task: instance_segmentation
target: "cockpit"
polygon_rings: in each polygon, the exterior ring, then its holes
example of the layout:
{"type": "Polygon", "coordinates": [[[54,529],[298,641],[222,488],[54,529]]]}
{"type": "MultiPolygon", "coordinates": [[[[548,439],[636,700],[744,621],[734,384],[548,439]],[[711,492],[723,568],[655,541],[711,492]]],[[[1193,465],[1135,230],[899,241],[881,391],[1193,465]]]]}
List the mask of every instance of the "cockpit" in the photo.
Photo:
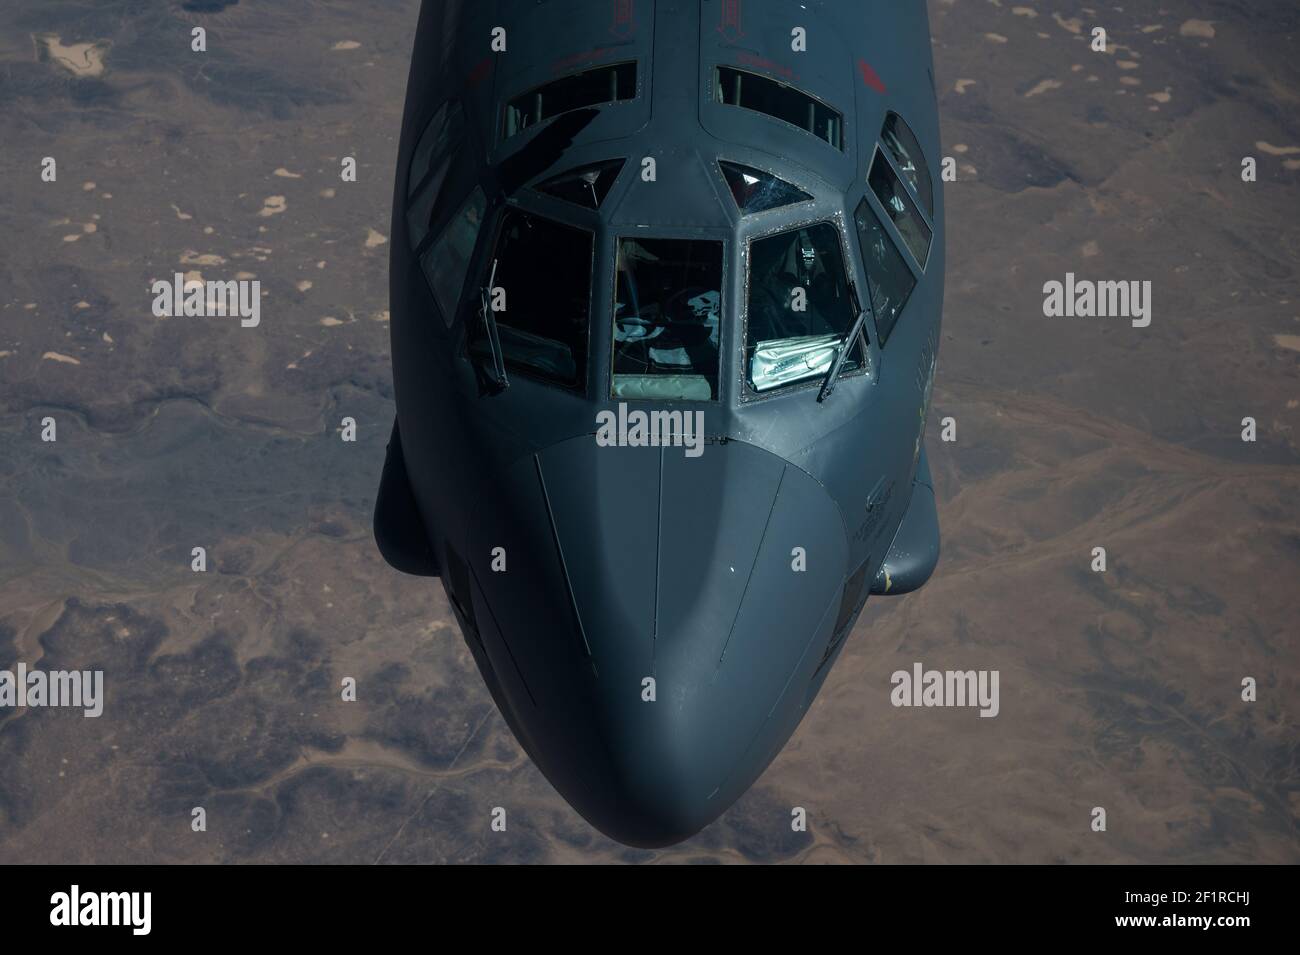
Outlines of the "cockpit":
{"type": "MultiPolygon", "coordinates": [[[[889,112],[857,193],[837,194],[791,161],[716,156],[707,161],[718,194],[734,203],[727,232],[615,226],[605,212],[612,195],[633,188],[639,160],[608,144],[610,155],[551,170],[503,202],[476,183],[454,209],[437,197],[466,135],[459,105],[448,103],[433,116],[412,154],[407,202],[408,234],[445,324],[464,323],[466,347],[491,388],[504,389],[515,376],[585,395],[594,383],[613,399],[693,402],[722,400],[730,377],[727,355],[740,355],[737,398],[742,403],[819,385],[818,399],[827,397],[836,380],[869,371],[873,354],[884,348],[924,272],[934,231],[933,186],[918,140],[898,113],[889,112]]],[[[565,77],[507,100],[499,130],[508,139],[578,109],[618,109],[638,92],[637,64],[621,63],[565,77]]],[[[844,151],[843,114],[789,85],[734,68],[717,69],[712,92],[718,104],[801,129],[829,150],[844,151]]]]}

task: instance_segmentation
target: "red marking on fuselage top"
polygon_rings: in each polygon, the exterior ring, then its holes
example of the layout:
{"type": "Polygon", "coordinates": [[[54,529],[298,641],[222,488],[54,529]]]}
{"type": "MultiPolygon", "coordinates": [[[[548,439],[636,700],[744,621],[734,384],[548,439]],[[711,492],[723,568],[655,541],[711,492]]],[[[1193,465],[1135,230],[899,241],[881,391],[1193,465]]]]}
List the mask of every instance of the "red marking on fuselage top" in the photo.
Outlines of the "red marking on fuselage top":
{"type": "Polygon", "coordinates": [[[883,95],[886,91],[886,86],[874,69],[864,60],[859,60],[858,65],[864,82],[868,87],[883,95]]]}
{"type": "Polygon", "coordinates": [[[721,14],[718,30],[728,42],[734,42],[744,36],[742,24],[742,0],[721,0],[720,6],[721,14]]]}
{"type": "Polygon", "coordinates": [[[489,54],[477,63],[468,75],[467,80],[469,85],[472,87],[476,86],[490,75],[494,66],[495,54],[489,54]]]}
{"type": "Polygon", "coordinates": [[[614,12],[613,23],[610,29],[611,34],[619,38],[629,38],[636,32],[636,22],[634,4],[635,0],[613,0],[614,12]]]}

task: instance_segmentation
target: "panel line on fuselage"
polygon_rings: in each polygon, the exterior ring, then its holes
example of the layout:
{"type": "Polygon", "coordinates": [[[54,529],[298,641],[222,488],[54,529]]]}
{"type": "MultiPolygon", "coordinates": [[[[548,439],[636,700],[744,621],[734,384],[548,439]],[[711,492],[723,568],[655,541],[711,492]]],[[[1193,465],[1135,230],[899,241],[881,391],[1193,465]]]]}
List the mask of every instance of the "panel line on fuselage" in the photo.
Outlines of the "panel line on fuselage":
{"type": "Polygon", "coordinates": [[[550,529],[554,540],[562,574],[564,579],[570,607],[574,616],[586,655],[590,662],[594,673],[599,675],[585,631],[577,603],[559,535],[554,513],[546,485],[539,454],[532,455],[548,517],[550,529]]]}

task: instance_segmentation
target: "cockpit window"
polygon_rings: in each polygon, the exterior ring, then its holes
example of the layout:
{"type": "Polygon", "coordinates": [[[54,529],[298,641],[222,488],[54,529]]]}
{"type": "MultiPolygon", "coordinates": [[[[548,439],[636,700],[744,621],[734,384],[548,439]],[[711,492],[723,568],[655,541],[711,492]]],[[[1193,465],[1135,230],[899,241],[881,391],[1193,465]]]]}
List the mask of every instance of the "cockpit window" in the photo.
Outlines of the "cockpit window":
{"type": "Polygon", "coordinates": [[[674,400],[712,400],[718,397],[720,320],[723,273],[723,243],[719,241],[643,238],[620,238],[618,245],[614,328],[612,396],[620,398],[674,400]]]}
{"type": "Polygon", "coordinates": [[[865,271],[867,276],[880,346],[884,347],[906,303],[917,283],[913,273],[865,197],[855,211],[855,223],[859,236],[865,271]]]}
{"type": "Polygon", "coordinates": [[[581,167],[548,179],[536,186],[539,191],[593,210],[600,207],[612,187],[625,163],[624,159],[614,159],[581,167]]]}
{"type": "MultiPolygon", "coordinates": [[[[839,231],[832,223],[820,223],[751,242],[746,364],[750,388],[760,393],[827,375],[856,320],[857,308],[846,272],[839,231]]],[[[855,341],[843,367],[847,372],[862,367],[862,341],[855,341]]]]}
{"type": "MultiPolygon", "coordinates": [[[[483,298],[492,309],[506,366],[559,385],[580,390],[585,387],[590,317],[590,297],[594,241],[592,233],[512,208],[505,213],[492,261],[485,265],[484,286],[492,285],[483,298]]],[[[488,343],[482,320],[477,323],[471,348],[477,353],[488,354],[488,343]]]]}
{"type": "Polygon", "coordinates": [[[504,133],[507,138],[546,120],[566,112],[602,104],[634,99],[637,91],[637,65],[634,61],[602,66],[560,78],[529,91],[510,100],[505,109],[504,133]]]}
{"type": "Polygon", "coordinates": [[[443,105],[432,117],[416,145],[408,173],[408,203],[407,214],[408,236],[412,250],[418,250],[428,235],[431,215],[445,179],[464,137],[464,116],[459,102],[450,102],[443,105]]]}
{"type": "Polygon", "coordinates": [[[881,150],[877,150],[868,178],[869,185],[884,209],[890,217],[919,266],[924,270],[926,264],[932,236],[931,228],[922,218],[911,196],[881,150]]]}
{"type": "Polygon", "coordinates": [[[808,132],[838,149],[843,149],[843,119],[842,114],[819,100],[791,86],[761,75],[719,65],[715,73],[715,98],[718,102],[755,111],[782,121],[808,132]]]}
{"type": "Polygon", "coordinates": [[[897,114],[890,112],[887,117],[882,132],[881,140],[890,153],[899,172],[912,188],[929,218],[933,221],[934,209],[932,179],[918,141],[910,128],[897,114]]]}
{"type": "Polygon", "coordinates": [[[773,175],[754,168],[727,161],[720,161],[719,165],[742,215],[753,214],[805,201],[810,201],[813,197],[795,186],[773,175]]]}
{"type": "Polygon", "coordinates": [[[486,197],[480,186],[468,197],[440,235],[428,247],[420,257],[421,266],[446,324],[450,326],[453,322],[473,251],[482,223],[486,207],[486,197]]]}

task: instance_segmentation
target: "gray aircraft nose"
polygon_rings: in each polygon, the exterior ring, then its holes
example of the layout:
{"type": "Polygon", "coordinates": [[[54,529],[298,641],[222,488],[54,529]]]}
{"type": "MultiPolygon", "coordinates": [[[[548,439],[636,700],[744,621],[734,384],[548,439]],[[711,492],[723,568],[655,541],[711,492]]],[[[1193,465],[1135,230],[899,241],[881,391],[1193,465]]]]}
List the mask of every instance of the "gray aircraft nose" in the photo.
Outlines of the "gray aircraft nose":
{"type": "Polygon", "coordinates": [[[829,642],[846,567],[847,544],[838,508],[815,479],[774,455],[742,442],[708,445],[697,459],[676,448],[604,448],[588,436],[562,443],[515,465],[493,503],[481,505],[475,572],[486,607],[478,615],[485,645],[501,644],[492,666],[501,683],[522,682],[527,691],[514,693],[512,726],[534,759],[570,803],[606,834],[633,845],[666,845],[692,835],[719,815],[757,778],[795,728],[808,701],[808,688],[829,642]],[[505,571],[490,568],[494,547],[504,547],[505,571]]]}

